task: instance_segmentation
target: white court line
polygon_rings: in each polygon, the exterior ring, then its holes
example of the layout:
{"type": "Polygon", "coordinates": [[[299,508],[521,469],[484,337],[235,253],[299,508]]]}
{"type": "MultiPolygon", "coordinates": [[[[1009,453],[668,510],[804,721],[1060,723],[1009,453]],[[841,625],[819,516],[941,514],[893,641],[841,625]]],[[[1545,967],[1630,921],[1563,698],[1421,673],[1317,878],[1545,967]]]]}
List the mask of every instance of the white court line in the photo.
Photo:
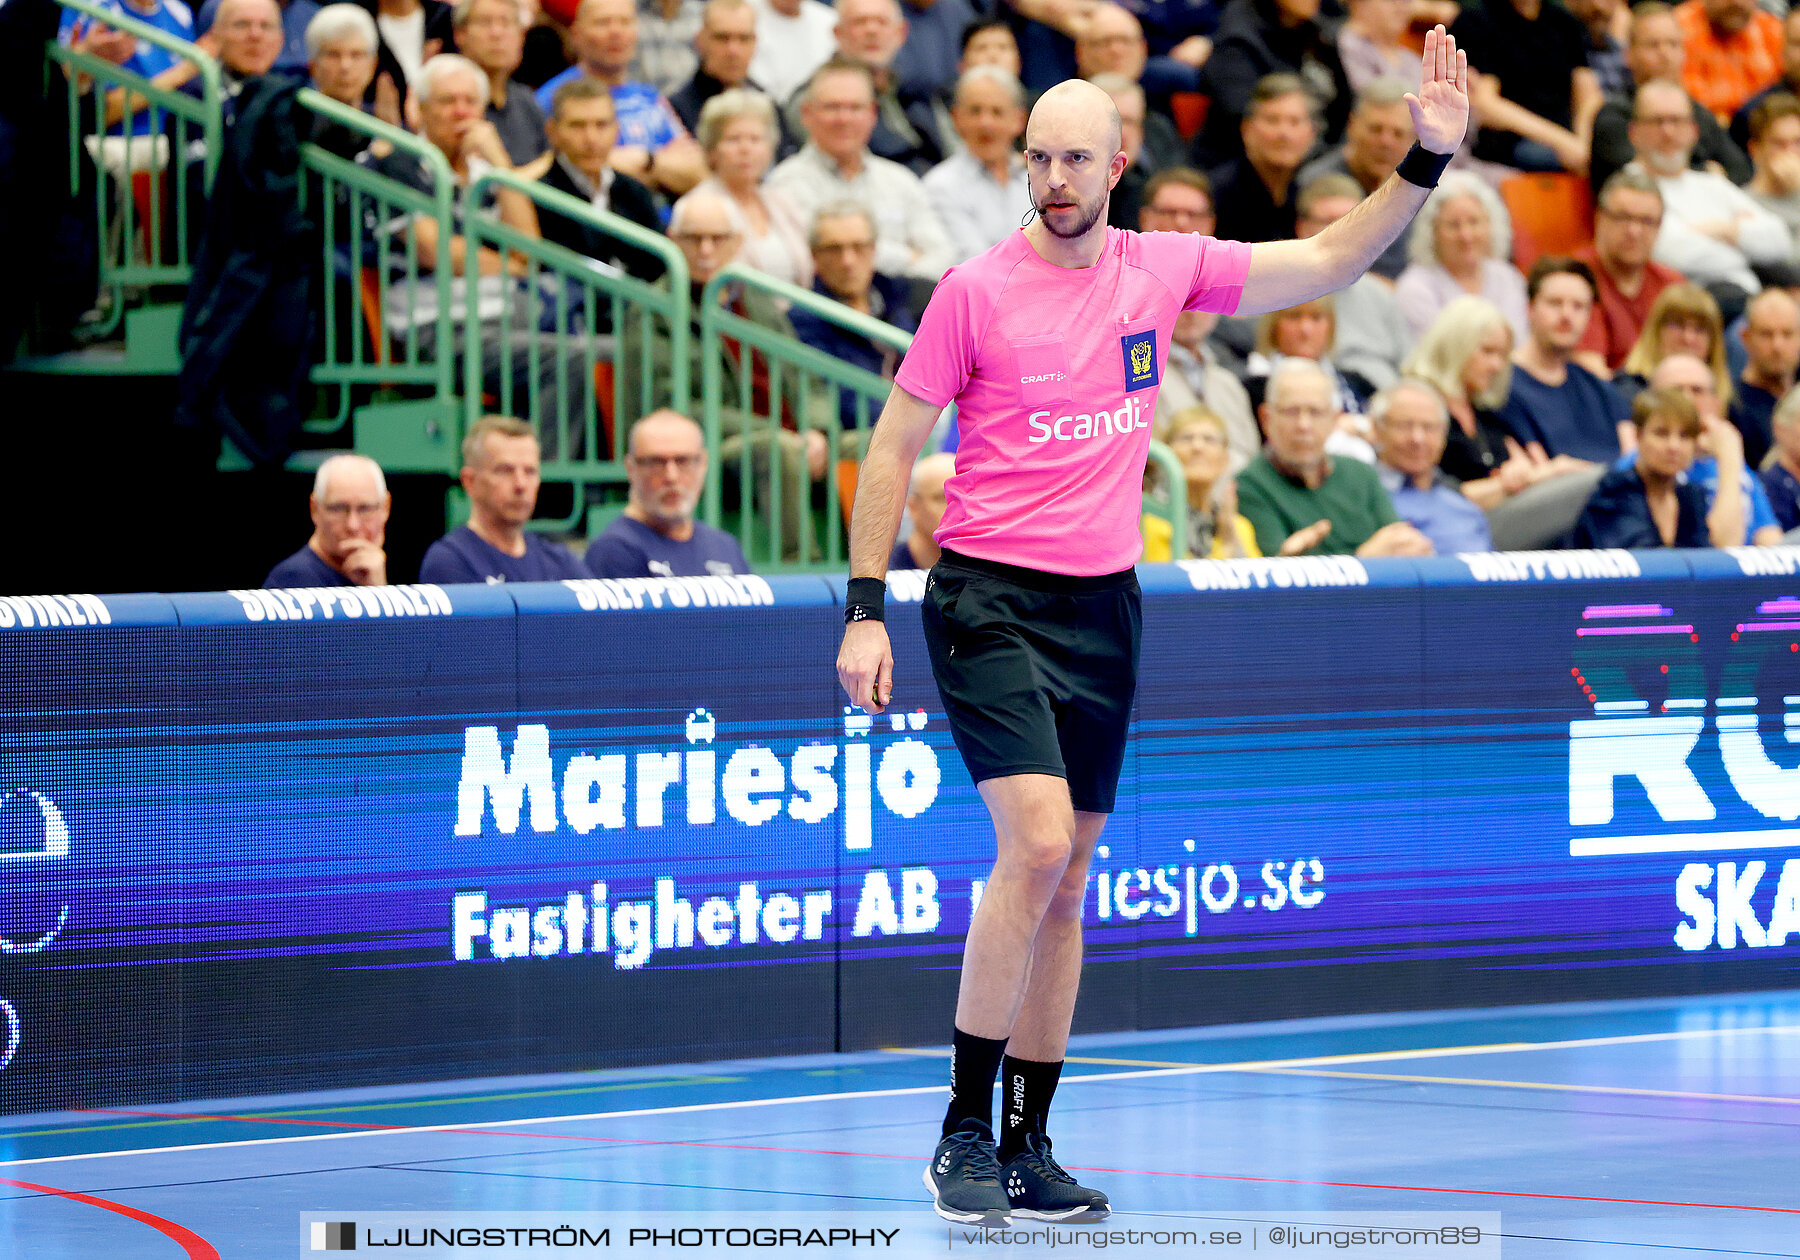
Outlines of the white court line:
{"type": "MultiPolygon", "coordinates": [[[[388,1137],[437,1132],[481,1131],[520,1126],[583,1123],[604,1120],[795,1105],[843,1100],[944,1094],[946,1085],[777,1097],[556,1116],[363,1130],[112,1151],[0,1161],[0,1168],[100,1159],[326,1141],[388,1137]]],[[[1113,1073],[1084,1074],[1065,1078],[1061,1086],[1178,1076],[1260,1071],[1274,1069],[1617,1045],[1743,1035],[1800,1033],[1800,1025],[1753,1028],[1708,1029],[1547,1042],[1526,1042],[1374,1052],[1360,1054],[1161,1067],[1113,1073]]]]}

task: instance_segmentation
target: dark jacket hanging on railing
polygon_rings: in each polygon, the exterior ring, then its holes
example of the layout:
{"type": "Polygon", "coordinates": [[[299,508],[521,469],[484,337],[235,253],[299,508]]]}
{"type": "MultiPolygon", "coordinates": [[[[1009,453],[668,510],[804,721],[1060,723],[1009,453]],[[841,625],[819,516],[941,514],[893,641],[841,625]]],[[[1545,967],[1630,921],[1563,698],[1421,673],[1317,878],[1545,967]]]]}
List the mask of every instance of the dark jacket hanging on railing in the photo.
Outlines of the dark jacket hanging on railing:
{"type": "Polygon", "coordinates": [[[295,103],[300,81],[272,76],[246,86],[239,100],[236,122],[227,132],[183,314],[180,338],[182,366],[178,381],[177,423],[222,433],[257,465],[281,465],[291,451],[306,412],[318,262],[317,225],[302,208],[300,146],[310,133],[311,117],[295,103]]]}

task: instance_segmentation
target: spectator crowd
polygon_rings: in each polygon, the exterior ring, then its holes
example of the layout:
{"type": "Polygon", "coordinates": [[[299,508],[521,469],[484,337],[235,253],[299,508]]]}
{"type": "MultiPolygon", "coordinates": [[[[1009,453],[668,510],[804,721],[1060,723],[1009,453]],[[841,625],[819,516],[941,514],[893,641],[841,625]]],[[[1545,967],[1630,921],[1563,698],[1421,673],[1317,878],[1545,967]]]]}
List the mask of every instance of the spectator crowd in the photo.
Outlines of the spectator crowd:
{"type": "MultiPolygon", "coordinates": [[[[204,47],[220,61],[229,122],[247,84],[286,74],[437,147],[456,181],[458,222],[479,215],[650,284],[663,274],[655,255],[509,189],[463,198],[481,172],[506,169],[670,240],[683,254],[695,293],[733,261],[908,333],[946,270],[1002,241],[1032,213],[1021,140],[1035,94],[1076,74],[1106,90],[1119,110],[1127,164],[1109,208],[1114,227],[1262,241],[1309,237],[1350,213],[1392,173],[1413,140],[1406,94],[1420,82],[1412,35],[1441,20],[1469,55],[1474,116],[1462,150],[1407,234],[1343,293],[1255,320],[1184,314],[1166,347],[1155,429],[1180,464],[1187,536],[1178,548],[1165,517],[1145,516],[1147,556],[1408,555],[1519,547],[1771,544],[1800,520],[1800,8],[1783,18],[1747,0],[1466,0],[1189,0],[591,0],[540,9],[538,0],[206,0],[105,0],[113,9],[204,47]],[[1564,257],[1523,249],[1502,191],[1528,173],[1554,173],[1593,201],[1593,231],[1564,257]]],[[[624,328],[622,364],[649,364],[646,415],[628,417],[629,504],[581,557],[530,532],[542,460],[580,454],[579,437],[534,418],[485,418],[467,435],[461,476],[471,516],[425,556],[423,581],[745,572],[738,543],[694,518],[710,467],[700,425],[666,407],[674,347],[624,328]]],[[[341,456],[320,467],[311,500],[312,537],[268,577],[282,583],[387,582],[383,540],[389,502],[379,466],[341,456]]],[[[866,418],[848,403],[768,419],[726,411],[714,457],[750,468],[788,514],[801,510],[836,452],[854,457],[866,418]]],[[[593,381],[553,348],[568,333],[497,318],[481,341],[491,392],[580,415],[593,381]]],[[[508,257],[399,211],[369,231],[405,241],[427,269],[451,269],[457,310],[487,320],[506,305],[508,257]]],[[[727,290],[733,313],[874,374],[893,377],[895,353],[806,307],[727,290]]],[[[915,473],[893,564],[927,565],[957,442],[953,423],[915,473]]],[[[62,38],[164,87],[197,91],[190,62],[71,13],[62,38]]],[[[426,167],[377,140],[320,127],[317,141],[409,188],[432,191],[426,167]]],[[[114,135],[145,126],[142,101],[112,90],[103,114],[114,135]]],[[[793,398],[745,363],[726,399],[793,398]]],[[[429,335],[435,305],[387,315],[429,335]]]]}

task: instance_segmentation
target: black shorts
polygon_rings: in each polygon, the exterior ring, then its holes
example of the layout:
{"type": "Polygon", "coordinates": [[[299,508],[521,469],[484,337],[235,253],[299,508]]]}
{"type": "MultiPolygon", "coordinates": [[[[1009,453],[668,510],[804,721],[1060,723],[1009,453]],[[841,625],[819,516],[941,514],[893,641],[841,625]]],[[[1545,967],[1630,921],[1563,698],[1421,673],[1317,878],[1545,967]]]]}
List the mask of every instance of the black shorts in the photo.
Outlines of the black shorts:
{"type": "Polygon", "coordinates": [[[1137,678],[1142,596],[1133,570],[1095,577],[1057,575],[963,556],[946,549],[929,576],[923,606],[924,638],[955,741],[974,782],[1026,772],[1066,778],[1073,807],[1084,812],[1111,813],[1122,766],[1137,678]]]}

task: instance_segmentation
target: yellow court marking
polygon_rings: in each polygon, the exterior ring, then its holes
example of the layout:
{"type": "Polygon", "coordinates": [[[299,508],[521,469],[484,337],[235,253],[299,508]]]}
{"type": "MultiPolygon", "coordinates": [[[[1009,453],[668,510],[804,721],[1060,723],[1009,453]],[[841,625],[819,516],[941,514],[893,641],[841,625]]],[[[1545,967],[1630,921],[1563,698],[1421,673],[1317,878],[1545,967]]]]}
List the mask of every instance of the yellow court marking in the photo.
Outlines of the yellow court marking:
{"type": "Polygon", "coordinates": [[[1335,1071],[1299,1068],[1262,1068],[1265,1074],[1410,1083],[1427,1083],[1466,1086],[1654,1097],[1690,1100],[1736,1102],[1800,1106],[1800,1098],[1790,1097],[1724,1094],[1631,1087],[1565,1083],[1512,1081],[1481,1078],[1463,1078],[1335,1071]]]}
{"type": "MultiPolygon", "coordinates": [[[[1800,1033],[1800,1025],[1742,1028],[1704,1029],[1544,1042],[1514,1042],[1266,1060],[1204,1063],[1068,1056],[1066,1063],[1146,1069],[1141,1072],[1107,1074],[1103,1079],[1118,1080],[1141,1076],[1253,1072],[1338,1065],[1594,1047],[1750,1035],[1800,1033]]],[[[888,1053],[948,1059],[949,1049],[889,1048],[888,1053]]],[[[1088,1078],[1065,1078],[1064,1084],[1088,1078]]]]}

